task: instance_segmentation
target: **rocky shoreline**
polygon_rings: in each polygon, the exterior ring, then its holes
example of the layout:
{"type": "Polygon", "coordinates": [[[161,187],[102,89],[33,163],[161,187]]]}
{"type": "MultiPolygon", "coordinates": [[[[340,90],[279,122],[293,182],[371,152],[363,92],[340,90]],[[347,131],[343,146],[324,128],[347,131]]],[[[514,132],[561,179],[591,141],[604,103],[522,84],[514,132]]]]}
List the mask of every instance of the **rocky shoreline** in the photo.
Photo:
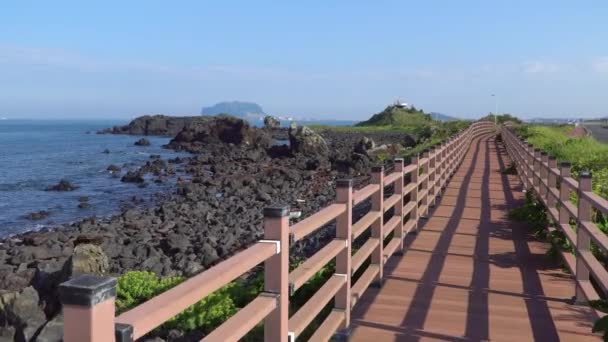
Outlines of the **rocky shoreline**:
{"type": "MultiPolygon", "coordinates": [[[[61,325],[60,305],[57,301],[56,290],[58,284],[81,272],[93,272],[117,275],[132,270],[148,270],[162,276],[177,275],[192,276],[215,264],[262,237],[262,209],[273,204],[287,204],[306,217],[335,199],[335,179],[354,178],[356,187],[367,183],[371,166],[379,161],[374,151],[391,154],[416,143],[414,138],[404,133],[340,132],[327,130],[318,134],[305,127],[292,127],[288,130],[275,127],[256,128],[237,118],[222,116],[214,118],[176,118],[156,116],[140,118],[125,126],[102,131],[113,134],[171,135],[176,137],[165,147],[193,153],[192,157],[166,161],[158,159],[123,177],[123,181],[139,182],[143,174],[150,173],[161,176],[174,170],[173,164],[181,164],[188,176],[177,180],[176,192],[153,208],[127,210],[106,220],[90,218],[71,225],[13,236],[0,241],[0,339],[28,340],[36,336],[40,341],[52,340],[61,325]],[[289,138],[290,145],[276,145],[273,140],[285,140],[289,138]]],[[[317,250],[319,246],[333,237],[333,229],[326,228],[293,246],[293,255],[306,256],[317,250]]]]}

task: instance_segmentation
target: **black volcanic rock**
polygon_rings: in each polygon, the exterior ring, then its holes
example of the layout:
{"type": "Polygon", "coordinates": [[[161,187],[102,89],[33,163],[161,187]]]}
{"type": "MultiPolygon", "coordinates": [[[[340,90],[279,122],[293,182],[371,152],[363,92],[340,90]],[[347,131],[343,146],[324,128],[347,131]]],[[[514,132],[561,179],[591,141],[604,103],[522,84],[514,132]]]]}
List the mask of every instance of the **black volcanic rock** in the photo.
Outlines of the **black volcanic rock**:
{"type": "Polygon", "coordinates": [[[78,187],[78,186],[73,185],[68,181],[63,179],[57,184],[49,187],[44,190],[49,191],[73,191],[79,188],[78,187]]]}
{"type": "Polygon", "coordinates": [[[25,218],[31,220],[40,220],[45,218],[49,216],[50,214],[50,212],[44,210],[40,210],[42,211],[34,212],[30,213],[25,215],[25,218]]]}
{"type": "Polygon", "coordinates": [[[329,154],[328,145],[323,137],[306,126],[298,126],[294,123],[290,125],[289,132],[290,148],[291,146],[292,153],[301,153],[305,155],[312,156],[320,155],[325,156],[329,154]]]}
{"type": "Polygon", "coordinates": [[[144,138],[142,138],[138,140],[133,144],[136,146],[150,146],[151,144],[149,140],[144,138]]]}
{"type": "Polygon", "coordinates": [[[194,121],[185,126],[167,146],[178,150],[184,150],[192,152],[200,152],[202,146],[213,144],[228,144],[241,145],[255,147],[266,147],[270,145],[271,139],[267,133],[260,129],[251,126],[244,120],[227,115],[221,115],[201,121],[194,121]]]}
{"type": "Polygon", "coordinates": [[[167,136],[174,136],[184,128],[188,123],[207,120],[205,118],[199,117],[174,117],[162,115],[146,115],[136,118],[127,125],[123,126],[116,126],[98,132],[98,134],[121,134],[144,135],[167,136]]]}
{"type": "Polygon", "coordinates": [[[277,118],[269,115],[265,117],[264,118],[264,127],[270,129],[276,129],[280,127],[280,120],[277,118]]]}

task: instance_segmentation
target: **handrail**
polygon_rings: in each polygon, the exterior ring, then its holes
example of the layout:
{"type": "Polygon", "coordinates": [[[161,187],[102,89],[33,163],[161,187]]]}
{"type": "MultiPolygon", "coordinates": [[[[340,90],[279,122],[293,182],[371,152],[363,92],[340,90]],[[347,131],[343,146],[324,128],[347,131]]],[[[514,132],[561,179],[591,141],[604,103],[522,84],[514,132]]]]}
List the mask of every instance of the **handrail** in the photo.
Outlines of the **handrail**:
{"type": "Polygon", "coordinates": [[[132,325],[134,338],[137,339],[208,295],[277,253],[276,245],[264,242],[258,242],[251,247],[243,251],[202,273],[167,291],[161,296],[157,296],[117,317],[116,323],[132,325]]]}
{"type": "Polygon", "coordinates": [[[291,229],[292,242],[297,241],[312,233],[327,223],[335,219],[346,210],[346,204],[334,203],[305,219],[293,225],[291,229]]]}
{"type": "MultiPolygon", "coordinates": [[[[429,215],[429,210],[442,194],[445,186],[464,158],[474,137],[495,132],[495,126],[488,122],[477,122],[447,140],[413,157],[410,165],[404,165],[403,159],[395,159],[393,171],[385,176],[384,167],[373,167],[370,184],[354,192],[351,179],[336,181],[336,201],[301,221],[289,226],[289,207],[268,208],[264,210],[264,238],[250,247],[177,286],[116,317],[114,311],[116,279],[90,276],[73,279],[61,285],[60,290],[64,306],[64,341],[113,341],[132,341],[143,336],[184,310],[258,265],[264,263],[264,291],[233,316],[205,337],[204,341],[236,341],[262,321],[265,326],[264,341],[294,341],[315,318],[320,311],[334,299],[334,309],[313,335],[313,339],[326,340],[339,330],[349,331],[351,309],[372,283],[382,285],[384,265],[391,256],[405,248],[403,242],[406,235],[417,231],[419,218],[429,215]],[[289,245],[335,221],[335,238],[289,274],[289,245]],[[335,261],[335,272],[290,319],[289,314],[289,297],[331,260],[335,261]],[[356,222],[352,222],[353,206],[367,200],[371,202],[371,209],[356,222]],[[86,291],[90,304],[84,305],[83,299],[73,300],[86,291]],[[393,194],[385,198],[383,189],[388,186],[392,188],[393,194]],[[358,282],[351,284],[351,278],[355,273],[359,274],[358,282]],[[356,242],[360,249],[352,255],[352,245],[356,242]],[[384,242],[392,233],[392,237],[385,247],[384,242]],[[363,236],[368,236],[366,241],[358,242],[363,236]],[[370,228],[370,235],[362,234],[370,228]]],[[[595,204],[603,202],[585,193],[582,198],[595,204]]],[[[608,243],[604,239],[592,235],[603,247],[608,243]]],[[[562,211],[568,211],[567,204],[562,211]]]]}
{"type": "Polygon", "coordinates": [[[593,221],[593,209],[608,216],[608,201],[592,192],[592,174],[585,171],[580,172],[578,181],[571,176],[571,165],[568,161],[561,162],[558,168],[556,158],[536,148],[517,135],[511,128],[503,126],[500,131],[508,153],[525,188],[532,190],[536,193],[539,200],[546,206],[549,216],[554,223],[555,228],[549,226],[550,230],[556,229],[562,232],[574,248],[574,254],[559,248],[558,249],[566,265],[574,275],[576,286],[574,293],[576,302],[582,303],[602,297],[608,294],[608,273],[605,268],[596,258],[591,251],[592,242],[604,252],[608,252],[608,236],[600,230],[593,221]],[[577,205],[570,200],[571,193],[576,193],[578,198],[577,205]],[[572,229],[571,222],[576,222],[576,229],[572,229]],[[601,289],[602,295],[597,292],[597,288],[601,289]],[[598,285],[593,287],[592,280],[598,285]]]}
{"type": "Polygon", "coordinates": [[[379,190],[379,185],[377,184],[369,184],[363,188],[354,192],[353,197],[353,204],[356,205],[364,201],[374,194],[379,190]]]}

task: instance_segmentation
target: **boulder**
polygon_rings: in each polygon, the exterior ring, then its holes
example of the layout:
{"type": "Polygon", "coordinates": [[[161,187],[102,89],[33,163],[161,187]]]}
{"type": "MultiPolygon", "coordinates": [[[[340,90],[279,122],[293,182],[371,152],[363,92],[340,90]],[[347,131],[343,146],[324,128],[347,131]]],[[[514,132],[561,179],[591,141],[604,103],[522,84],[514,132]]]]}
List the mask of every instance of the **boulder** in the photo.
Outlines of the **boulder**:
{"type": "Polygon", "coordinates": [[[266,132],[251,126],[245,121],[241,119],[226,115],[222,115],[205,120],[192,122],[185,126],[183,130],[168,144],[168,147],[181,150],[200,152],[200,147],[209,144],[229,144],[249,146],[269,147],[271,141],[270,137],[266,132]]]}
{"type": "Polygon", "coordinates": [[[144,179],[142,173],[138,171],[128,171],[121,179],[122,182],[133,183],[144,183],[144,179]]]}
{"type": "Polygon", "coordinates": [[[151,144],[149,140],[144,138],[142,138],[138,140],[133,144],[136,146],[150,146],[151,144]]]}
{"type": "Polygon", "coordinates": [[[388,157],[389,156],[393,157],[397,155],[402,151],[404,150],[403,146],[399,144],[384,144],[379,146],[378,146],[370,150],[368,150],[366,154],[369,156],[374,156],[379,157],[384,156],[388,157]]]}
{"type": "Polygon", "coordinates": [[[289,134],[290,146],[292,153],[301,153],[308,156],[327,156],[329,153],[329,149],[327,143],[323,137],[306,126],[299,126],[294,123],[292,123],[289,128],[289,134]]]}
{"type": "Polygon", "coordinates": [[[41,211],[29,213],[24,216],[26,219],[31,220],[41,220],[47,218],[50,214],[50,212],[43,210],[41,210],[41,211]]]}
{"type": "Polygon", "coordinates": [[[30,285],[35,275],[36,270],[30,268],[23,270],[15,272],[11,270],[4,270],[0,271],[0,289],[8,291],[19,291],[24,288],[30,285]]]}
{"type": "Polygon", "coordinates": [[[121,170],[122,169],[118,166],[116,165],[111,164],[113,165],[109,165],[106,170],[112,172],[120,172],[121,170]]]}
{"type": "Polygon", "coordinates": [[[280,121],[279,119],[269,115],[265,117],[264,118],[264,127],[268,129],[275,129],[280,127],[280,121]]]}
{"type": "Polygon", "coordinates": [[[109,263],[108,258],[100,246],[89,244],[79,244],[74,249],[73,254],[70,260],[70,274],[74,276],[87,273],[90,274],[104,274],[108,272],[109,268],[109,263]]]}
{"type": "Polygon", "coordinates": [[[357,142],[355,146],[354,151],[356,153],[367,155],[367,151],[374,149],[376,146],[375,142],[371,139],[367,137],[364,136],[357,142]]]}
{"type": "Polygon", "coordinates": [[[46,316],[39,304],[39,299],[37,291],[33,287],[29,286],[24,289],[20,292],[0,292],[0,321],[5,321],[11,326],[15,328],[15,340],[20,341],[28,341],[32,340],[41,327],[46,323],[46,316]]]}
{"type": "Polygon", "coordinates": [[[46,323],[40,331],[36,339],[37,342],[52,342],[61,341],[63,337],[63,314],[61,313],[55,317],[51,320],[46,323]]]}
{"type": "Polygon", "coordinates": [[[73,191],[79,188],[68,181],[64,179],[61,179],[58,184],[46,188],[46,191],[73,191]]]}
{"type": "Polygon", "coordinates": [[[144,135],[174,136],[184,128],[189,123],[200,120],[204,120],[204,118],[198,117],[173,117],[161,115],[145,115],[135,119],[125,126],[118,126],[100,131],[97,134],[121,134],[144,135]]]}
{"type": "Polygon", "coordinates": [[[15,335],[16,331],[14,327],[10,326],[0,326],[0,342],[11,342],[16,340],[16,336],[15,335]]]}

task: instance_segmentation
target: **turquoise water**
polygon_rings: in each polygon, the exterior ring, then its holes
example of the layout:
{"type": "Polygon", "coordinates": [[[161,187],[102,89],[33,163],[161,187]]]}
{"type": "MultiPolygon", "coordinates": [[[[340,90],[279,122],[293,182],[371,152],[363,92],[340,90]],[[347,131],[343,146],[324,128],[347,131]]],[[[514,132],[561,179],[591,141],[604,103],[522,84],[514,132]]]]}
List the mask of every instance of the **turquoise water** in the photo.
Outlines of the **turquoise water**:
{"type": "Polygon", "coordinates": [[[148,203],[153,204],[152,198],[155,193],[167,190],[176,181],[170,180],[164,184],[156,184],[152,182],[145,188],[139,188],[136,184],[122,182],[106,171],[107,165],[114,164],[123,167],[123,173],[129,169],[134,169],[149,160],[151,154],[160,154],[164,159],[182,155],[160,147],[171,139],[155,137],[145,137],[152,142],[150,147],[134,146],[134,142],[140,138],[136,136],[116,135],[98,135],[94,133],[98,130],[124,123],[119,121],[54,121],[0,120],[0,204],[0,236],[4,236],[40,228],[46,226],[71,222],[85,217],[98,216],[104,217],[116,212],[134,196],[146,199],[148,203]],[[47,187],[55,184],[62,179],[66,179],[81,188],[71,192],[55,192],[43,191],[47,187]],[[35,221],[26,220],[23,216],[28,213],[47,209],[51,215],[46,219],[35,221]],[[78,208],[80,196],[88,196],[91,207],[84,209],[78,208]],[[111,153],[103,153],[107,148],[111,153]]]}

